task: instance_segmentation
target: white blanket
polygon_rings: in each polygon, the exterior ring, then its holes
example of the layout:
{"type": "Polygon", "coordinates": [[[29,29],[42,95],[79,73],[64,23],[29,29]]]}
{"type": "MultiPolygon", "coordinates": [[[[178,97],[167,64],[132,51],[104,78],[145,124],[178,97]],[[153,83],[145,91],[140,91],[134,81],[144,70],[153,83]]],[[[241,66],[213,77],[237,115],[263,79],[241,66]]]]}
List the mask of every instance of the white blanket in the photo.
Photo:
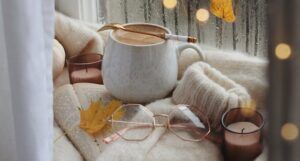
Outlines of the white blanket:
{"type": "MultiPolygon", "coordinates": [[[[67,135],[83,156],[88,161],[130,161],[135,160],[140,161],[144,160],[148,161],[159,160],[170,161],[186,159],[192,161],[200,160],[207,161],[222,161],[223,159],[218,146],[206,140],[197,143],[193,142],[186,142],[179,139],[169,132],[166,132],[166,128],[156,128],[146,140],[137,142],[127,141],[120,139],[107,145],[101,141],[103,137],[101,135],[96,138],[94,138],[81,129],[79,127],[80,116],[79,115],[78,107],[86,108],[91,101],[98,100],[100,97],[102,101],[107,101],[113,99],[106,90],[104,86],[102,85],[83,83],[79,83],[72,86],[70,85],[64,85],[55,90],[54,99],[54,112],[56,121],[67,134],[67,135]]],[[[173,110],[176,105],[172,103],[170,98],[167,99],[159,100],[148,105],[146,107],[155,114],[168,114],[173,110]]]]}
{"type": "MultiPolygon", "coordinates": [[[[189,142],[183,141],[178,138],[173,134],[169,132],[167,132],[165,128],[156,128],[149,137],[145,140],[140,142],[136,142],[126,141],[121,139],[116,142],[111,143],[103,152],[99,157],[97,161],[119,160],[126,161],[131,161],[135,160],[140,161],[194,161],[219,161],[223,160],[219,148],[215,145],[209,141],[205,140],[201,142],[189,142]]],[[[171,98],[168,98],[163,100],[159,100],[148,105],[146,107],[154,113],[159,114],[168,114],[176,106],[171,102],[171,98]]]]}

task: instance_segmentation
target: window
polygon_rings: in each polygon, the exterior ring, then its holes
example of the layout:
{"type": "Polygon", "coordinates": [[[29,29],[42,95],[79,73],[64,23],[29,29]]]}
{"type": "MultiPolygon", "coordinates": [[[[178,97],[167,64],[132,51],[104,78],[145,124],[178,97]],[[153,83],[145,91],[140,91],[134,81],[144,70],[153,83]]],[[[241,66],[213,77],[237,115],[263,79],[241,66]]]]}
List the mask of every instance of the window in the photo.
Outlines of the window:
{"type": "Polygon", "coordinates": [[[267,52],[266,25],[266,0],[254,0],[248,1],[240,0],[234,2],[234,8],[236,16],[236,21],[233,23],[228,23],[218,18],[211,14],[207,22],[205,23],[199,22],[196,18],[196,13],[198,9],[203,8],[209,10],[209,0],[177,0],[177,4],[175,8],[169,9],[164,6],[161,0],[97,0],[99,5],[97,6],[98,22],[116,22],[120,23],[141,22],[145,22],[154,23],[168,27],[173,33],[185,35],[192,35],[198,37],[200,43],[206,44],[215,47],[231,50],[236,50],[246,52],[251,55],[260,56],[266,56],[267,52]]]}

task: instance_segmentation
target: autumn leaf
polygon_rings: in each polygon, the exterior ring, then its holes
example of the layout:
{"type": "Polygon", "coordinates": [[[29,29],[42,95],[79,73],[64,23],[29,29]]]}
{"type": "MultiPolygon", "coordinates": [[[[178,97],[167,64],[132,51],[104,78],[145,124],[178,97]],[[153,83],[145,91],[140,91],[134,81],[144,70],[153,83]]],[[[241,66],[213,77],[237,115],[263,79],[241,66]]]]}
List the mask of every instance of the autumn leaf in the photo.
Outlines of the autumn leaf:
{"type": "Polygon", "coordinates": [[[234,22],[236,18],[234,14],[232,0],[211,0],[210,7],[210,11],[216,16],[220,18],[221,18],[227,22],[234,22]]]}
{"type": "MultiPolygon", "coordinates": [[[[116,109],[122,105],[122,102],[115,100],[110,101],[107,105],[104,106],[100,99],[99,100],[95,102],[91,102],[90,106],[86,109],[81,110],[80,113],[80,124],[79,126],[88,133],[93,136],[97,136],[101,131],[107,124],[107,119],[113,114],[116,109]]],[[[114,116],[117,115],[115,116],[121,117],[122,115],[122,113],[118,114],[114,114],[114,116]]]]}

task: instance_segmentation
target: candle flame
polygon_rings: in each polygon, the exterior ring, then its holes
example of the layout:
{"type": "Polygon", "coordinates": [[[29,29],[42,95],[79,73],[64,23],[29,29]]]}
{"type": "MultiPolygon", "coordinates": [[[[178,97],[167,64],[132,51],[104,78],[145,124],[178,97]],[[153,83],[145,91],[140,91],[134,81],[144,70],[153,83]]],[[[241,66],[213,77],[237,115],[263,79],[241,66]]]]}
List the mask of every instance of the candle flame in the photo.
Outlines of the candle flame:
{"type": "Polygon", "coordinates": [[[255,100],[251,100],[249,101],[244,104],[242,109],[241,110],[242,114],[245,116],[251,116],[255,114],[256,108],[256,102],[255,100]]]}

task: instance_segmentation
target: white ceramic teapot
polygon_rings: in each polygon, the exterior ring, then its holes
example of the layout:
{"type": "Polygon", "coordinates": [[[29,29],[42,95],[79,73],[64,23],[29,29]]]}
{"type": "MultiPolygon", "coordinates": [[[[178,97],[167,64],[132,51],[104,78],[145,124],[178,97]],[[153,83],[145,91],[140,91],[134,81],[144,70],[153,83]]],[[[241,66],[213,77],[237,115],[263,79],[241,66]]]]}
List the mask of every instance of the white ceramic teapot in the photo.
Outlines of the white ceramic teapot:
{"type": "MultiPolygon", "coordinates": [[[[104,84],[108,91],[114,96],[126,102],[135,103],[146,103],[167,96],[173,89],[177,83],[178,65],[178,59],[182,51],[187,48],[192,48],[196,50],[203,61],[205,59],[199,47],[193,44],[187,43],[177,45],[176,41],[168,40],[153,44],[137,45],[128,44],[117,40],[114,34],[115,31],[112,31],[109,36],[109,39],[105,49],[104,57],[102,65],[103,79],[104,84]]],[[[159,29],[169,34],[171,34],[170,30],[159,25],[144,23],[133,23],[124,25],[126,27],[130,27],[130,25],[143,25],[154,29],[155,30],[159,29]]]]}

